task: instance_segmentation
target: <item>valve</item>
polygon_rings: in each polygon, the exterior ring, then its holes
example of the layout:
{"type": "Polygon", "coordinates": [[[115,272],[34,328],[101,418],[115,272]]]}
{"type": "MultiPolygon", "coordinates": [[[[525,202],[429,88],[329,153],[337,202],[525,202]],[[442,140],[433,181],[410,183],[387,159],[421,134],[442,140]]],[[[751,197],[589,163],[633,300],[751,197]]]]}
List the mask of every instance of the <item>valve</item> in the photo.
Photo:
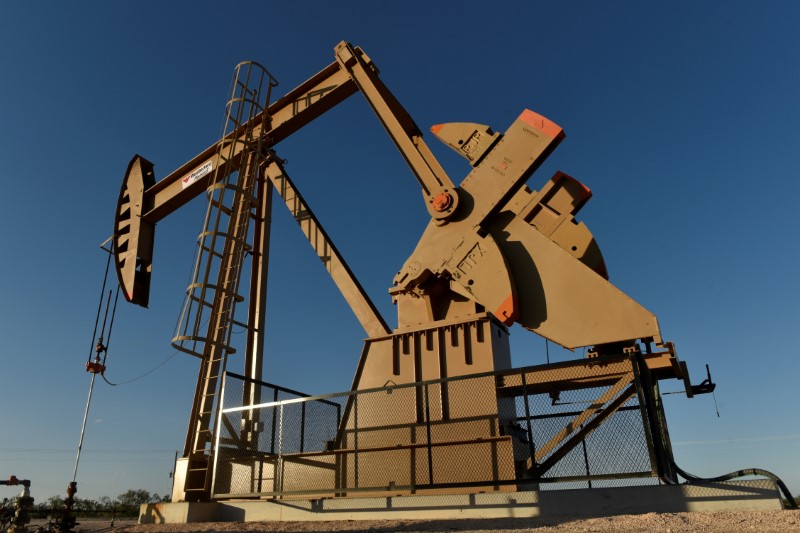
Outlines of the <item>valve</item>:
{"type": "Polygon", "coordinates": [[[65,533],[72,532],[74,527],[79,524],[77,521],[77,517],[72,513],[72,509],[75,502],[74,496],[77,491],[77,482],[71,481],[67,488],[67,499],[66,497],[64,508],[61,513],[54,519],[52,524],[58,533],[65,533]]]}
{"type": "Polygon", "coordinates": [[[13,517],[10,522],[11,527],[7,530],[10,532],[17,532],[28,531],[26,526],[30,521],[30,510],[33,506],[34,500],[30,495],[29,489],[31,484],[30,480],[20,480],[15,475],[11,475],[8,480],[0,480],[0,485],[7,485],[11,486],[22,485],[23,489],[17,497],[13,499],[14,512],[13,517]]]}

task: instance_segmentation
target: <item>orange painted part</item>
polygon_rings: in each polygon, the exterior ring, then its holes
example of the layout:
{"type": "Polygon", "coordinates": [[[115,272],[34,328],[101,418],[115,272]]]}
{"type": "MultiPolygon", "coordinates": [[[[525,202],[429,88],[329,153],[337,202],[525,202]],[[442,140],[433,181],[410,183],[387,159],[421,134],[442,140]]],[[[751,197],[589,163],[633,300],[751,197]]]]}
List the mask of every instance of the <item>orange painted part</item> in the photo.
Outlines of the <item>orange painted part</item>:
{"type": "Polygon", "coordinates": [[[443,128],[444,124],[439,124],[431,126],[430,130],[434,135],[438,135],[438,132],[443,128]]]}
{"type": "Polygon", "coordinates": [[[551,138],[555,139],[556,138],[564,135],[562,128],[548,119],[526,108],[519,117],[518,119],[538,129],[551,138]]]}
{"type": "Polygon", "coordinates": [[[575,178],[564,173],[559,170],[556,174],[556,180],[567,179],[575,183],[581,187],[584,191],[583,198],[587,199],[592,197],[592,193],[591,189],[581,182],[575,178]]]}
{"type": "Polygon", "coordinates": [[[442,192],[433,198],[432,205],[434,210],[438,212],[442,212],[449,208],[452,204],[452,198],[450,194],[446,192],[442,192]]]}
{"type": "Polygon", "coordinates": [[[504,301],[498,309],[493,312],[494,316],[506,325],[512,325],[518,316],[517,302],[513,294],[510,294],[504,301]]]}
{"type": "Polygon", "coordinates": [[[95,374],[99,373],[104,374],[106,367],[100,363],[90,362],[86,362],[86,371],[95,374]]]}

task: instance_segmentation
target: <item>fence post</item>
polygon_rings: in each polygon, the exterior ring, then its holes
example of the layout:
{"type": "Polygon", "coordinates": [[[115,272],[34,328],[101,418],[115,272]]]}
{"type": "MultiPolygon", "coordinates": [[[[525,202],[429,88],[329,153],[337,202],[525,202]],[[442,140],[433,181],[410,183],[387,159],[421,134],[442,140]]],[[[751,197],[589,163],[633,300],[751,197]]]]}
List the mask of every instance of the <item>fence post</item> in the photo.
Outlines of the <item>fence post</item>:
{"type": "Polygon", "coordinates": [[[523,389],[524,406],[527,425],[527,434],[528,438],[529,452],[531,459],[531,465],[536,466],[535,447],[532,435],[530,408],[529,407],[529,398],[527,388],[526,374],[523,371],[521,374],[523,389]]]}
{"type": "Polygon", "coordinates": [[[300,453],[304,452],[305,425],[306,415],[306,402],[304,401],[301,408],[301,433],[300,437],[301,441],[300,446],[300,453]]]}
{"type": "Polygon", "coordinates": [[[354,465],[354,487],[357,488],[359,487],[358,479],[359,477],[358,466],[359,468],[358,459],[358,399],[359,395],[357,392],[354,396],[354,465]]]}
{"type": "Polygon", "coordinates": [[[662,471],[660,459],[656,449],[655,440],[650,423],[649,412],[649,406],[645,394],[645,386],[641,370],[638,365],[638,361],[633,354],[628,358],[632,368],[642,422],[644,436],[646,442],[651,463],[651,472],[661,478],[662,471]]]}
{"type": "MultiPolygon", "coordinates": [[[[585,466],[586,475],[587,475],[588,488],[591,489],[592,487],[592,482],[590,478],[590,472],[588,456],[587,449],[586,440],[584,437],[581,441],[585,466]]],[[[584,424],[581,424],[581,429],[584,429],[584,424]]]]}
{"type": "MultiPolygon", "coordinates": [[[[272,418],[272,424],[271,441],[270,454],[275,455],[275,442],[276,424],[277,408],[273,405],[272,418]]],[[[276,402],[278,401],[278,390],[276,387],[274,390],[274,396],[273,401],[276,402]]]]}
{"type": "Polygon", "coordinates": [[[427,383],[425,383],[424,388],[425,415],[426,421],[427,443],[428,462],[429,484],[433,485],[433,474],[432,457],[431,436],[430,412],[429,399],[429,387],[427,383]]]}
{"type": "MultiPolygon", "coordinates": [[[[284,472],[284,464],[282,456],[283,432],[283,424],[284,406],[282,402],[277,414],[280,416],[280,422],[278,426],[279,430],[278,447],[278,456],[276,464],[277,477],[279,478],[278,490],[282,492],[284,484],[283,478],[284,472]]],[[[276,391],[276,397],[277,395],[277,389],[276,391]]]]}

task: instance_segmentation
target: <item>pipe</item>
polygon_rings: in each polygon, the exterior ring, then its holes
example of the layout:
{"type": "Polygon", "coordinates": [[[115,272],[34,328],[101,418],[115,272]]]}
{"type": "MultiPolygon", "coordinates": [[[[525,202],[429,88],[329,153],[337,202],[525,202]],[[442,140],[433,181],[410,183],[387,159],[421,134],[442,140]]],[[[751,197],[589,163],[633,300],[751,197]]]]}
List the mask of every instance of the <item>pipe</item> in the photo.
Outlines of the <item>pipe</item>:
{"type": "Polygon", "coordinates": [[[797,509],[798,505],[785,483],[776,475],[766,470],[755,468],[751,468],[743,469],[719,476],[711,478],[703,478],[689,474],[672,461],[672,466],[676,472],[686,479],[688,483],[703,483],[720,482],[751,475],[765,477],[775,482],[788,501],[788,506],[797,509]]]}

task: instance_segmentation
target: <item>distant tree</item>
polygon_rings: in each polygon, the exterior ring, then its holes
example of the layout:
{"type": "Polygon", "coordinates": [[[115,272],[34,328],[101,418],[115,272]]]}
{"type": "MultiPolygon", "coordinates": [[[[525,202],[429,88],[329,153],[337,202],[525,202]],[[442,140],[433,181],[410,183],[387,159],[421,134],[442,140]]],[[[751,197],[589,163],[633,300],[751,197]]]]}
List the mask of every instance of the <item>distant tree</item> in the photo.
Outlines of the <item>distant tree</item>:
{"type": "Polygon", "coordinates": [[[98,510],[98,505],[95,500],[80,498],[76,498],[72,508],[76,511],[94,511],[98,510]]]}
{"type": "Polygon", "coordinates": [[[115,506],[115,502],[111,498],[107,496],[101,496],[97,501],[97,508],[99,511],[108,512],[112,511],[115,506]]]}
{"type": "Polygon", "coordinates": [[[51,496],[45,500],[42,504],[43,510],[63,510],[65,503],[64,498],[57,496],[51,496]]]}
{"type": "MultiPolygon", "coordinates": [[[[138,515],[140,505],[144,503],[153,503],[170,502],[170,497],[166,495],[162,496],[156,493],[151,494],[147,491],[142,489],[130,489],[113,499],[107,496],[102,496],[95,500],[91,499],[75,498],[73,511],[81,515],[88,513],[92,515],[113,514],[117,516],[134,516],[138,515]]],[[[60,496],[52,496],[45,499],[37,501],[33,509],[36,518],[42,518],[49,516],[54,516],[64,509],[65,503],[64,498],[60,496]]]]}
{"type": "Polygon", "coordinates": [[[145,503],[148,503],[151,497],[149,492],[143,489],[131,489],[117,496],[117,500],[121,506],[128,507],[135,507],[145,503]]]}

